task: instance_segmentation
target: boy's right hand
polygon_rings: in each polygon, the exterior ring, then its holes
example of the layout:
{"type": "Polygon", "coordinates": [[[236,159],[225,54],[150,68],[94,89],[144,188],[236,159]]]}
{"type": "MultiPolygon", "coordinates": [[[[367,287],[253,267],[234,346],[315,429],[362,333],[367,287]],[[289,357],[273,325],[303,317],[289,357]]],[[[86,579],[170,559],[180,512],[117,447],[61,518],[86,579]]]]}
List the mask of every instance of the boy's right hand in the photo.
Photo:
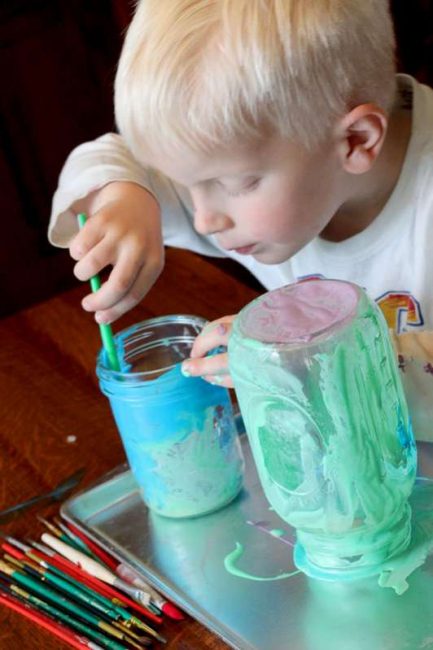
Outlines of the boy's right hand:
{"type": "Polygon", "coordinates": [[[77,212],[85,210],[88,220],[70,244],[70,255],[77,263],[74,268],[74,273],[79,280],[86,281],[109,265],[113,267],[108,278],[97,292],[88,294],[82,301],[83,308],[87,311],[95,312],[95,319],[100,323],[110,323],[135,306],[150,289],[163,269],[164,256],[159,205],[153,196],[146,190],[134,182],[111,182],[93,194],[91,200],[84,204],[74,206],[77,212]]]}

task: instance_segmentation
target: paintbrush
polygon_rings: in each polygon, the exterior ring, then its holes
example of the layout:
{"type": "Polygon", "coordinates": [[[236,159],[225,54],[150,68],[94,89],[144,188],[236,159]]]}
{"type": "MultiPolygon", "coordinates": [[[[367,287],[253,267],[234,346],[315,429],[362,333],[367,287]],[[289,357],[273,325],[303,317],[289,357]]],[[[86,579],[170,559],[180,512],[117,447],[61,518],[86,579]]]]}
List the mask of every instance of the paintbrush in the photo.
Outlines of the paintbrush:
{"type": "Polygon", "coordinates": [[[158,609],[171,618],[175,620],[183,620],[185,615],[173,604],[169,602],[160,595],[140,574],[127,564],[118,562],[99,547],[79,529],[68,521],[67,526],[88,545],[90,549],[105,564],[121,578],[130,584],[150,594],[151,601],[158,609]]]}
{"type": "Polygon", "coordinates": [[[153,615],[148,609],[112,587],[96,578],[54,551],[50,548],[31,539],[29,542],[35,550],[39,557],[71,575],[96,591],[137,612],[143,616],[150,618],[157,623],[161,623],[162,619],[153,615]]]}
{"type": "MultiPolygon", "coordinates": [[[[105,615],[109,618],[112,625],[120,619],[127,625],[134,622],[134,617],[120,605],[109,598],[97,593],[94,589],[82,584],[77,578],[72,576],[42,560],[36,555],[30,551],[27,558],[24,552],[13,547],[7,543],[3,543],[2,548],[12,555],[12,558],[6,554],[5,559],[14,564],[13,559],[18,560],[18,566],[27,569],[32,574],[38,572],[41,577],[60,591],[80,602],[101,614],[105,615]],[[28,556],[32,561],[38,565],[38,567],[28,566],[29,562],[28,556]]],[[[133,630],[121,628],[127,633],[140,642],[145,644],[151,641],[148,638],[134,634],[133,630]]]]}
{"type": "Polygon", "coordinates": [[[94,542],[82,531],[68,521],[66,525],[79,537],[100,560],[126,582],[149,594],[151,601],[149,605],[153,603],[156,607],[170,618],[180,621],[185,618],[181,611],[174,605],[161,596],[138,572],[128,565],[121,562],[117,562],[94,542]]]}
{"type": "Polygon", "coordinates": [[[103,563],[111,570],[115,572],[118,562],[110,555],[106,551],[101,548],[91,539],[82,531],[67,520],[66,525],[76,536],[80,538],[97,557],[103,563]]]}
{"type": "Polygon", "coordinates": [[[166,600],[147,582],[144,579],[140,574],[131,567],[124,563],[119,563],[116,569],[116,573],[123,579],[132,585],[149,592],[152,600],[152,602],[165,614],[175,620],[182,620],[185,618],[182,612],[172,603],[166,600]]]}
{"type": "MultiPolygon", "coordinates": [[[[8,541],[2,544],[2,548],[16,559],[21,560],[25,556],[37,563],[55,572],[59,572],[62,577],[71,580],[82,588],[90,591],[90,594],[99,598],[108,605],[121,608],[120,614],[122,618],[128,621],[132,618],[129,612],[125,615],[123,608],[128,607],[143,615],[149,617],[150,613],[140,605],[87,573],[61,556],[59,556],[51,549],[43,547],[43,552],[38,551],[8,536],[8,541]]],[[[158,618],[156,622],[161,623],[162,619],[158,618]]],[[[38,547],[42,546],[37,544],[38,547]]]]}
{"type": "MultiPolygon", "coordinates": [[[[101,646],[91,642],[88,638],[76,634],[64,626],[58,623],[57,618],[66,622],[72,627],[71,617],[50,607],[46,603],[13,585],[0,582],[0,603],[17,612],[47,630],[55,636],[61,639],[73,647],[79,649],[86,648],[92,650],[104,650],[101,646]],[[48,616],[40,611],[41,608],[51,615],[48,616]],[[34,607],[30,607],[25,601],[30,601],[34,607]],[[36,604],[39,605],[36,609],[36,604]]],[[[73,618],[74,626],[79,632],[85,633],[88,637],[94,638],[98,635],[92,630],[74,619],[73,618]]],[[[119,643],[117,648],[112,650],[125,650],[119,643]]]]}
{"type": "Polygon", "coordinates": [[[70,544],[88,555],[97,561],[100,561],[98,556],[95,555],[90,547],[78,536],[65,525],[54,516],[54,521],[57,527],[62,531],[64,535],[61,539],[67,543],[72,543],[70,544]]]}
{"type": "MultiPolygon", "coordinates": [[[[47,600],[55,606],[65,610],[72,615],[73,614],[81,620],[89,623],[99,629],[120,640],[124,639],[125,635],[112,625],[102,620],[90,611],[67,598],[56,590],[54,590],[30,576],[24,573],[7,563],[0,560],[0,572],[9,577],[21,587],[28,588],[42,598],[47,600]]],[[[136,645],[134,641],[130,645],[136,645]]]]}
{"type": "MultiPolygon", "coordinates": [[[[32,565],[26,557],[19,560],[6,553],[3,557],[6,561],[20,569],[34,578],[43,581],[52,586],[60,592],[87,607],[98,615],[104,615],[111,621],[120,619],[120,615],[110,602],[101,602],[102,597],[93,593],[89,590],[85,591],[86,587],[79,586],[76,581],[67,580],[44,567],[32,565]]],[[[129,620],[127,613],[125,617],[129,620]]]]}
{"type": "MultiPolygon", "coordinates": [[[[42,541],[59,553],[90,574],[108,584],[118,588],[119,590],[124,591],[134,599],[141,603],[146,603],[149,599],[149,595],[141,590],[135,588],[121,580],[107,569],[97,562],[58,539],[45,532],[41,537],[42,541]]],[[[154,630],[138,619],[133,616],[134,624],[151,634],[160,641],[165,642],[154,630]]],[[[149,612],[148,617],[156,622],[160,621],[157,616],[153,615],[149,612]]]]}
{"type": "Polygon", "coordinates": [[[87,548],[83,548],[82,544],[79,544],[74,540],[70,537],[56,525],[50,522],[38,514],[36,517],[50,532],[61,540],[75,548],[75,549],[87,554],[89,557],[93,557],[87,548]]]}
{"type": "MultiPolygon", "coordinates": [[[[120,366],[111,326],[103,323],[99,325],[102,342],[107,356],[109,367],[115,371],[120,371],[120,366]]],[[[99,290],[102,285],[98,274],[90,278],[90,284],[93,293],[99,290]]],[[[85,224],[87,219],[85,213],[81,213],[76,216],[81,229],[85,224]]]]}
{"type": "Polygon", "coordinates": [[[126,593],[135,600],[145,605],[149,604],[150,595],[128,584],[119,578],[105,567],[67,544],[47,533],[43,533],[41,537],[42,541],[61,555],[80,567],[91,575],[108,584],[113,586],[126,593]]]}
{"type": "Polygon", "coordinates": [[[46,493],[35,496],[23,502],[14,505],[0,512],[0,523],[6,523],[22,512],[36,504],[46,501],[60,501],[79,484],[85,472],[85,468],[81,468],[65,479],[64,479],[52,490],[46,493]]]}
{"type": "Polygon", "coordinates": [[[12,558],[5,554],[4,559],[13,564],[35,578],[45,581],[55,587],[58,591],[80,603],[91,611],[97,616],[105,617],[111,625],[119,630],[125,635],[123,640],[129,641],[129,636],[135,641],[142,645],[134,647],[149,646],[152,642],[150,637],[139,636],[127,626],[133,619],[129,613],[119,607],[114,607],[110,601],[92,591],[76,581],[69,578],[65,580],[62,576],[55,575],[48,570],[29,566],[28,560],[19,561],[12,558]]]}

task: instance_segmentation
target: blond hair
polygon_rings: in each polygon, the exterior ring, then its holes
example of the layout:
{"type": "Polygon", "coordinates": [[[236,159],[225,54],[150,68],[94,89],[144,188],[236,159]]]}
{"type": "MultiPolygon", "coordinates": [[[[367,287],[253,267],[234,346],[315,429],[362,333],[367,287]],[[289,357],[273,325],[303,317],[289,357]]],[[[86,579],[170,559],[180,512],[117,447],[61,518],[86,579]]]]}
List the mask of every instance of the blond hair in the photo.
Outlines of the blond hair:
{"type": "Polygon", "coordinates": [[[116,77],[115,104],[117,124],[137,159],[148,160],[153,152],[193,151],[208,152],[235,142],[261,139],[266,134],[276,134],[311,147],[321,140],[340,116],[358,104],[372,102],[389,111],[395,95],[394,35],[387,0],[140,0],[127,34],[116,77]]]}

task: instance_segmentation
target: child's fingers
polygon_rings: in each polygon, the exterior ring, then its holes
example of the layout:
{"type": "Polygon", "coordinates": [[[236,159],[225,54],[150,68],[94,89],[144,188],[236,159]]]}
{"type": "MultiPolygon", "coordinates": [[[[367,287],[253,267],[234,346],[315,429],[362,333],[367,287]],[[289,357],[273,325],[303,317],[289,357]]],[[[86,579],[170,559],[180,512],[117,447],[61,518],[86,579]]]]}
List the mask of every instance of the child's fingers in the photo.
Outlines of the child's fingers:
{"type": "Polygon", "coordinates": [[[190,355],[192,359],[205,356],[209,351],[220,346],[227,346],[228,340],[232,326],[232,322],[235,316],[226,316],[207,324],[196,338],[192,347],[190,355]]]}
{"type": "Polygon", "coordinates": [[[101,229],[97,220],[93,218],[86,222],[86,223],[74,238],[70,244],[69,251],[72,258],[77,261],[81,260],[85,255],[104,239],[105,233],[103,229],[101,229]]]}
{"type": "Polygon", "coordinates": [[[202,379],[212,384],[212,385],[216,385],[227,388],[234,388],[233,382],[230,374],[224,375],[207,375],[202,377],[202,379]]]}
{"type": "MultiPolygon", "coordinates": [[[[114,303],[111,302],[109,306],[98,308],[94,318],[100,323],[111,323],[138,304],[142,298],[146,295],[153,285],[162,269],[162,265],[151,265],[145,264],[139,268],[129,288],[120,296],[119,300],[114,303]]],[[[112,273],[118,270],[116,266],[112,273]]],[[[99,294],[93,294],[94,297],[99,294]]]]}
{"type": "Polygon", "coordinates": [[[113,245],[108,242],[107,238],[104,238],[83,257],[75,264],[74,270],[74,274],[80,281],[87,281],[93,276],[97,274],[110,264],[113,263],[114,252],[113,245]]]}
{"type": "Polygon", "coordinates": [[[182,365],[182,372],[187,376],[199,376],[212,384],[228,387],[234,387],[229,373],[227,352],[206,356],[208,352],[219,347],[226,347],[235,315],[230,316],[226,316],[207,324],[195,340],[190,354],[190,358],[184,361],[182,365]]]}
{"type": "MultiPolygon", "coordinates": [[[[113,268],[108,278],[102,285],[98,291],[87,296],[83,299],[82,304],[83,308],[87,311],[101,312],[110,309],[120,302],[131,290],[141,270],[142,265],[138,259],[134,260],[125,258],[124,260],[119,260],[113,268]]],[[[110,322],[104,319],[99,322],[110,322]]]]}
{"type": "Polygon", "coordinates": [[[207,376],[221,376],[229,374],[228,365],[228,353],[223,353],[212,356],[186,359],[182,364],[182,371],[185,376],[200,376],[204,378],[207,376]]]}

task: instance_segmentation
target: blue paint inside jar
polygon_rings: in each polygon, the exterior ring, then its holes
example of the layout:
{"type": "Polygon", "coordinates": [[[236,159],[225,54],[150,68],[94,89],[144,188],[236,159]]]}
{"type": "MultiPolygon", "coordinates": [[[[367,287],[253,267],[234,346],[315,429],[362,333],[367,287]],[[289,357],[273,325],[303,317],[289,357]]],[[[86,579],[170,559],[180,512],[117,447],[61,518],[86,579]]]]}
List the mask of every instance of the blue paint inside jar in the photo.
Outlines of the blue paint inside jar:
{"type": "Polygon", "coordinates": [[[230,502],[238,493],[242,485],[243,461],[238,439],[228,390],[196,378],[183,376],[180,369],[181,362],[189,356],[194,339],[206,322],[198,317],[186,316],[170,316],[144,321],[121,332],[114,337],[122,371],[116,372],[109,369],[104,349],[98,355],[97,372],[102,392],[108,397],[130,466],[145,502],[156,513],[171,517],[193,517],[211,512],[230,502]]]}

